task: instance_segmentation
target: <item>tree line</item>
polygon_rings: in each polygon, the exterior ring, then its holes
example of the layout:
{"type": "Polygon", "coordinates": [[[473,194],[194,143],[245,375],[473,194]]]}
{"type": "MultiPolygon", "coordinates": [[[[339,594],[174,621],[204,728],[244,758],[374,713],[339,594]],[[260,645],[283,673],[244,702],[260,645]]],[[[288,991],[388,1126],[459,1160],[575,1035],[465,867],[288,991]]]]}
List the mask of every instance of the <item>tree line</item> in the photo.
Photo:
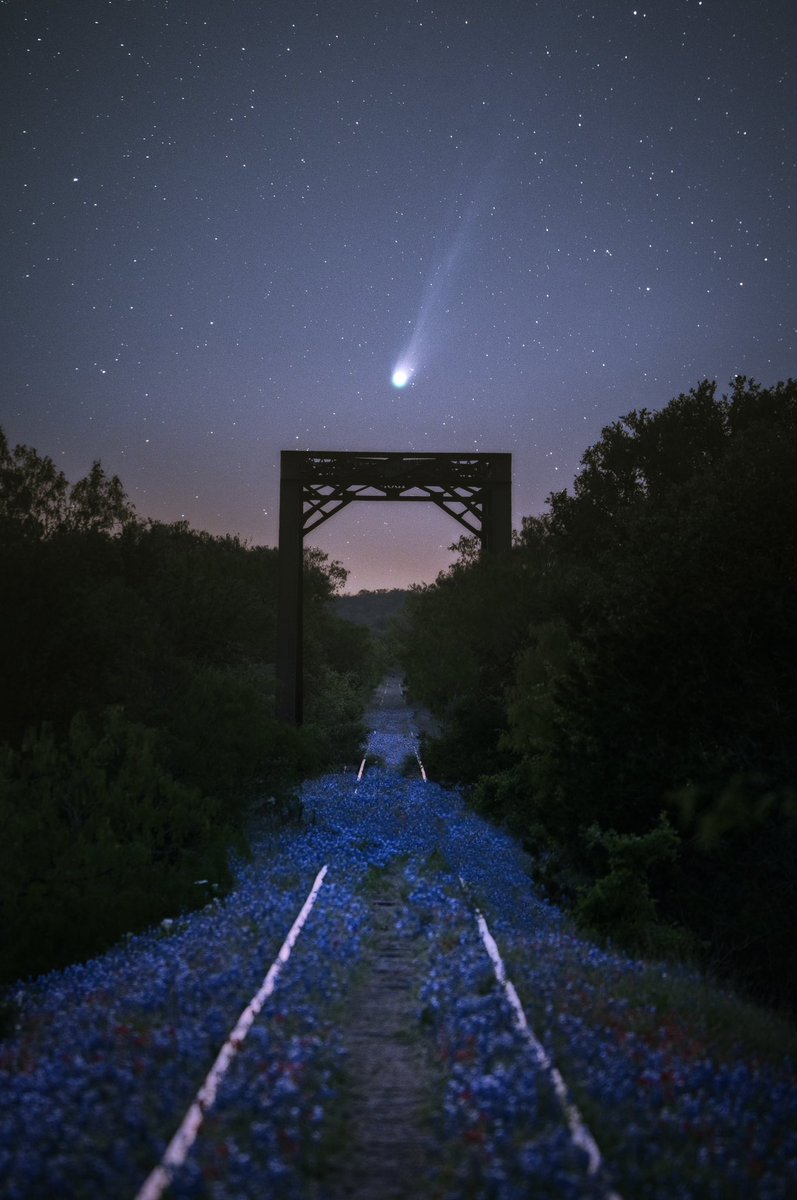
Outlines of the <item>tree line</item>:
{"type": "Polygon", "coordinates": [[[411,591],[401,638],[401,656],[411,693],[444,720],[444,735],[424,752],[430,771],[470,785],[477,806],[521,835],[536,859],[538,875],[553,896],[569,904],[583,925],[635,951],[695,958],[760,995],[791,1004],[797,963],[794,923],[797,895],[797,382],[767,387],[738,376],[725,396],[708,380],[654,412],[638,409],[608,426],[584,455],[573,488],[551,494],[544,515],[525,519],[509,556],[482,560],[473,541],[461,541],[459,560],[432,585],[411,591]]]}
{"type": "Polygon", "coordinates": [[[274,718],[274,655],[276,631],[277,550],[193,530],[184,522],[169,524],[139,518],[119,481],[95,462],[85,479],[71,485],[50,458],[27,446],[11,447],[0,429],[0,548],[3,565],[0,622],[0,980],[13,980],[96,953],[125,933],[206,901],[229,886],[229,848],[246,849],[245,826],[255,808],[263,819],[287,821],[299,813],[295,787],[303,777],[356,758],[362,736],[359,717],[378,670],[368,631],[338,619],[331,606],[346,573],[318,550],[306,550],[304,570],[306,722],[299,730],[274,718]]]}

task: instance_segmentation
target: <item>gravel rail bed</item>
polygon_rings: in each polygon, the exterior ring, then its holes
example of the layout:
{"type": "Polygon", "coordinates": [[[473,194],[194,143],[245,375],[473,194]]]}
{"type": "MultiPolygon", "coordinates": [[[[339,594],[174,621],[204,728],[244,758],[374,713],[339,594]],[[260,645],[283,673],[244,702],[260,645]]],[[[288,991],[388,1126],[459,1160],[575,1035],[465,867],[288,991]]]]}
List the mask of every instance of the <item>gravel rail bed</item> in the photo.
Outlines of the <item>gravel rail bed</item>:
{"type": "Polygon", "coordinates": [[[365,946],[359,984],[354,986],[339,1031],[344,1058],[341,1104],[347,1138],[330,1172],[328,1191],[331,1200],[396,1200],[427,1195],[434,1176],[431,1106],[438,1074],[432,1067],[428,1046],[415,1032],[418,1028],[417,999],[424,977],[424,964],[417,941],[398,925],[406,907],[400,896],[401,879],[394,868],[383,876],[369,902],[372,933],[365,946]]]}

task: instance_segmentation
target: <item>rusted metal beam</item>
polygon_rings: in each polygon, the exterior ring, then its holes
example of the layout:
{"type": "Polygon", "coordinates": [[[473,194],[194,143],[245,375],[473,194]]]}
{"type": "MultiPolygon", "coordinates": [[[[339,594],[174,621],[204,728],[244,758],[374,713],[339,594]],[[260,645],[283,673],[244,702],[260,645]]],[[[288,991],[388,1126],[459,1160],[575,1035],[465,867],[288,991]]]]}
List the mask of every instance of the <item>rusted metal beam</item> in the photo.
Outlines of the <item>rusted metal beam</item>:
{"type": "Polygon", "coordinates": [[[302,565],[304,536],[352,502],[433,502],[481,540],[483,553],[505,553],[511,548],[511,454],[502,453],[362,452],[352,451],[283,451],[281,455],[277,677],[277,714],[284,720],[301,724],[303,703],[302,666],[302,565]]]}

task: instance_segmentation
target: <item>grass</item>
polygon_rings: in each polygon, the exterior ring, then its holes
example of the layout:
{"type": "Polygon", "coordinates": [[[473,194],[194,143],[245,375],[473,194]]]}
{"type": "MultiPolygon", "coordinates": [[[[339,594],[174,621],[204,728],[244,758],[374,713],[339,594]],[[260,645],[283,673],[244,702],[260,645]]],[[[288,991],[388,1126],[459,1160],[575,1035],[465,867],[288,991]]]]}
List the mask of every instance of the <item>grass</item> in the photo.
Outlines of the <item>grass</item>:
{"type": "Polygon", "coordinates": [[[13,1035],[19,1028],[18,1023],[20,1019],[20,1006],[13,994],[10,986],[0,987],[0,1041],[13,1035]]]}
{"type": "MultiPolygon", "coordinates": [[[[379,865],[370,865],[357,886],[357,891],[367,899],[384,894],[386,890],[393,891],[398,888],[402,901],[407,901],[408,889],[403,877],[403,868],[406,864],[406,856],[392,860],[389,864],[379,865]]],[[[367,850],[370,843],[366,843],[363,848],[367,850]]]]}
{"type": "Polygon", "coordinates": [[[632,1012],[648,1014],[652,1024],[656,1017],[678,1022],[682,1028],[701,1038],[717,1058],[736,1057],[739,1052],[780,1065],[787,1056],[797,1065],[797,1027],[791,1020],[731,992],[707,978],[657,964],[650,964],[634,977],[617,980],[616,997],[629,1000],[633,1006],[632,1012]]]}
{"type": "MultiPolygon", "coordinates": [[[[630,961],[617,954],[615,971],[611,969],[611,952],[594,963],[584,962],[575,950],[571,970],[563,964],[557,987],[543,999],[527,986],[522,988],[528,1007],[530,1020],[542,1019],[546,1000],[558,1010],[580,1013],[588,1022],[635,1034],[648,1042],[669,1038],[672,1050],[692,1056],[699,1050],[717,1062],[745,1057],[780,1067],[787,1057],[797,1066],[797,1026],[792,1019],[739,995],[685,964],[635,960],[629,970],[630,961]],[[573,992],[573,979],[581,979],[585,986],[573,992]]],[[[514,943],[505,956],[509,975],[517,982],[534,978],[535,964],[522,941],[514,943]]]]}

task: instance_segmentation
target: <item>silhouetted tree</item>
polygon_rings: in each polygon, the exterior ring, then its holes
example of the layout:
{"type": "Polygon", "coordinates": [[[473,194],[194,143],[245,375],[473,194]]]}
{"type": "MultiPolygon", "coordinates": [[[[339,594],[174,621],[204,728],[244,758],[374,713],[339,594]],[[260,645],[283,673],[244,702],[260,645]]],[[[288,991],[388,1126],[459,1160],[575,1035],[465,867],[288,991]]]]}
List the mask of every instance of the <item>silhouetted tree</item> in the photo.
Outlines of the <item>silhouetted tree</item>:
{"type": "Polygon", "coordinates": [[[299,731],[274,718],[277,551],[191,530],[185,522],[170,525],[138,519],[117,476],[108,477],[98,461],[73,488],[51,460],[22,445],[12,450],[0,430],[0,552],[4,569],[0,596],[0,814],[6,838],[0,840],[0,970],[6,979],[98,950],[123,932],[203,900],[193,881],[200,876],[227,883],[226,854],[251,803],[261,801],[272,819],[289,819],[301,809],[293,790],[304,775],[356,757],[363,734],[359,719],[365,697],[375,682],[369,634],[334,617],[330,601],[345,580],[344,568],[313,549],[305,555],[308,703],[313,718],[299,731]]]}
{"type": "MultiPolygon", "coordinates": [[[[742,978],[775,994],[797,968],[787,933],[797,895],[797,493],[797,383],[790,381],[766,388],[739,376],[726,396],[707,380],[657,412],[635,411],[607,427],[585,454],[573,490],[554,493],[544,516],[525,520],[504,581],[492,581],[487,566],[465,558],[432,587],[411,597],[404,659],[412,687],[449,720],[444,740],[448,762],[470,778],[476,713],[501,709],[478,727],[484,760],[500,763],[476,793],[486,810],[525,832],[551,885],[573,895],[617,871],[607,847],[626,872],[650,851],[650,871],[639,884],[664,922],[687,924],[742,978]],[[682,838],[680,856],[653,858],[672,836],[654,834],[663,808],[682,838]],[[454,695],[467,721],[446,711],[454,695]],[[488,625],[492,597],[493,625],[508,624],[498,636],[488,625]]],[[[603,883],[580,912],[592,918],[621,892],[603,883]]]]}

